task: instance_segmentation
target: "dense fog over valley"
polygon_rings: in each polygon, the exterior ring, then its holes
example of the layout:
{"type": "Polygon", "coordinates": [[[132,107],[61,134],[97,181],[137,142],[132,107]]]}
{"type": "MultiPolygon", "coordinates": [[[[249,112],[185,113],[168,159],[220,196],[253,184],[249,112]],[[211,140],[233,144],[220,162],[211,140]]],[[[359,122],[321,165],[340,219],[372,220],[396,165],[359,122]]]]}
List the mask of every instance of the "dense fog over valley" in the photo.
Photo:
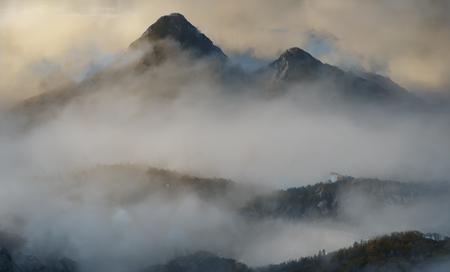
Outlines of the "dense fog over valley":
{"type": "Polygon", "coordinates": [[[0,132],[0,272],[25,271],[188,271],[192,272],[213,271],[448,271],[450,255],[450,165],[450,107],[448,79],[445,74],[450,63],[436,57],[437,52],[446,53],[444,46],[430,44],[427,39],[437,36],[442,44],[450,44],[447,16],[437,10],[450,8],[445,1],[430,1],[429,6],[413,1],[396,1],[398,6],[385,2],[376,7],[348,0],[342,6],[324,1],[283,1],[278,9],[265,0],[260,8],[266,19],[251,15],[248,5],[255,1],[245,2],[240,11],[233,5],[191,2],[210,6],[211,14],[203,14],[175,1],[130,1],[75,1],[79,4],[33,1],[0,3],[0,70],[0,132]],[[313,14],[354,14],[357,8],[373,10],[372,17],[365,20],[356,15],[353,20],[371,25],[383,11],[395,12],[403,8],[412,13],[397,20],[419,26],[417,32],[407,31],[397,39],[391,32],[381,37],[381,43],[393,50],[372,48],[360,35],[362,26],[346,31],[343,21],[334,26],[326,20],[312,19],[313,14]],[[240,12],[250,21],[241,31],[249,30],[249,37],[233,42],[234,29],[227,22],[240,12]],[[24,24],[36,24],[32,42],[24,33],[24,24]],[[300,6],[304,8],[301,27],[292,18],[300,6]],[[65,29],[50,24],[44,17],[60,19],[65,29]],[[416,52],[428,52],[429,59],[420,68],[414,66],[425,58],[416,52]],[[287,37],[298,25],[298,41],[287,37]],[[222,29],[212,14],[225,18],[222,29]],[[251,28],[261,19],[260,33],[251,28]],[[395,53],[403,45],[408,52],[395,53]],[[143,21],[146,7],[150,18],[143,21]],[[281,19],[281,10],[287,13],[286,19],[281,19]],[[421,7],[428,17],[418,12],[421,7]]]}

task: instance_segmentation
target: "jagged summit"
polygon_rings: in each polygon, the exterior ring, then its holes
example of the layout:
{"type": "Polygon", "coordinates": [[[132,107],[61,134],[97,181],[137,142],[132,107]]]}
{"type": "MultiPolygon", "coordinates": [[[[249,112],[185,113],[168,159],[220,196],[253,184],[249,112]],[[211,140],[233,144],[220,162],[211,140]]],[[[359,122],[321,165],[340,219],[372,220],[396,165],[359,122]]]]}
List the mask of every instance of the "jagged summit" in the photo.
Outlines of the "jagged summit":
{"type": "Polygon", "coordinates": [[[167,39],[173,40],[178,43],[182,49],[190,50],[196,57],[213,56],[223,60],[227,59],[227,57],[219,47],[215,46],[211,40],[207,36],[202,33],[193,25],[180,13],[172,13],[172,14],[161,17],[144,32],[141,37],[130,45],[131,48],[136,47],[143,43],[154,42],[167,39]]]}

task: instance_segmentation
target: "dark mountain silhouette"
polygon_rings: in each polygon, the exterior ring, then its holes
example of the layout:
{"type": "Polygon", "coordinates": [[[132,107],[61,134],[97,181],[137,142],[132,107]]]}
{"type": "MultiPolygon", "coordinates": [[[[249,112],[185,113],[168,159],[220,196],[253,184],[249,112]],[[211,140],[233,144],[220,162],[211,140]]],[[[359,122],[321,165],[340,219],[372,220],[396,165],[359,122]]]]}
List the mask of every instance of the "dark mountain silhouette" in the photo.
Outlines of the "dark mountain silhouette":
{"type": "Polygon", "coordinates": [[[186,50],[195,57],[208,57],[220,60],[221,61],[226,61],[227,57],[220,48],[214,45],[212,41],[194,26],[182,15],[178,13],[174,13],[160,18],[145,31],[139,39],[133,42],[130,46],[132,49],[144,47],[151,44],[153,46],[145,56],[142,61],[144,65],[150,65],[159,63],[172,54],[176,54],[169,44],[171,41],[176,43],[182,50],[186,50]]]}
{"type": "MultiPolygon", "coordinates": [[[[327,89],[325,95],[338,96],[344,99],[357,100],[369,102],[400,103],[407,101],[412,102],[417,99],[410,93],[393,82],[389,79],[379,75],[370,73],[359,73],[347,72],[337,67],[322,62],[300,48],[295,47],[287,50],[278,58],[260,71],[267,76],[277,85],[289,85],[295,83],[312,83],[319,82],[327,84],[331,87],[327,89]]],[[[280,86],[275,87],[280,88],[280,86]]]]}
{"type": "MultiPolygon", "coordinates": [[[[129,79],[129,75],[139,76],[150,68],[156,67],[169,59],[176,60],[187,58],[191,61],[196,61],[200,59],[211,62],[212,66],[224,83],[230,86],[238,85],[242,89],[257,89],[261,95],[268,88],[275,89],[276,93],[281,94],[285,93],[287,87],[297,83],[310,83],[319,82],[324,83],[323,92],[332,102],[336,100],[350,102],[363,108],[369,104],[375,105],[388,104],[399,106],[404,104],[417,106],[418,100],[411,94],[387,78],[375,74],[346,72],[334,66],[323,63],[305,51],[299,48],[292,48],[283,53],[280,57],[266,67],[261,68],[258,72],[249,74],[232,66],[223,51],[193,25],[181,14],[175,13],[161,17],[153,24],[135,41],[130,46],[130,50],[125,54],[124,58],[137,49],[142,55],[135,62],[119,69],[112,68],[114,64],[102,69],[89,78],[80,83],[73,84],[29,98],[15,106],[12,113],[25,119],[24,124],[37,123],[57,115],[61,108],[75,100],[96,92],[105,84],[112,85],[118,85],[129,79]],[[251,85],[255,82],[261,83],[256,86],[251,85]]],[[[188,69],[193,63],[188,61],[176,64],[183,65],[188,69]]],[[[142,86],[143,92],[150,93],[147,86],[142,86]]],[[[304,91],[304,87],[296,91],[304,91]]],[[[124,92],[128,89],[124,86],[124,92]]]]}
{"type": "Polygon", "coordinates": [[[324,64],[305,51],[299,48],[291,48],[284,52],[278,59],[273,62],[269,64],[269,68],[275,72],[274,76],[276,80],[296,81],[303,80],[310,80],[315,79],[322,75],[324,76],[327,74],[339,73],[341,72],[333,67],[324,65],[324,64]]]}
{"type": "Polygon", "coordinates": [[[91,77],[86,79],[80,83],[69,84],[63,87],[40,94],[24,100],[16,105],[11,112],[13,116],[26,126],[44,121],[57,115],[63,107],[67,105],[74,100],[81,99],[88,95],[96,92],[106,82],[113,85],[119,84],[131,74],[137,76],[136,72],[140,72],[144,71],[151,66],[156,66],[170,58],[174,59],[181,56],[187,56],[193,59],[206,59],[215,63],[225,63],[228,58],[219,47],[215,46],[209,38],[202,33],[194,26],[182,15],[177,13],[174,13],[160,18],[145,31],[142,36],[131,44],[129,50],[122,58],[129,58],[128,53],[132,53],[135,50],[140,50],[143,54],[136,63],[132,63],[120,69],[112,69],[109,66],[97,72],[91,77]]]}

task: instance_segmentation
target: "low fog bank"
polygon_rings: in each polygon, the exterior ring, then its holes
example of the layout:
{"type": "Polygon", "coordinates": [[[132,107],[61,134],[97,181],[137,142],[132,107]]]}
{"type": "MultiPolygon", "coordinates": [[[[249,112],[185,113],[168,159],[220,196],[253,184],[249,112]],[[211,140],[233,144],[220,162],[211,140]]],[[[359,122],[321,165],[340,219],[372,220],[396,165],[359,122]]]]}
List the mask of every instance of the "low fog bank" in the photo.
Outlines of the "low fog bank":
{"type": "Polygon", "coordinates": [[[348,220],[335,220],[331,218],[308,220],[274,219],[250,220],[242,215],[236,207],[220,200],[221,195],[206,200],[191,190],[174,192],[171,183],[162,183],[163,188],[158,188],[158,177],[145,178],[146,168],[142,166],[123,165],[119,166],[98,166],[87,171],[45,176],[18,176],[2,179],[0,218],[2,231],[18,234],[25,242],[22,251],[41,258],[65,256],[73,259],[81,265],[82,271],[136,271],[149,265],[164,263],[175,257],[199,251],[208,251],[238,260],[252,266],[261,266],[312,255],[323,249],[328,252],[350,246],[356,241],[364,240],[391,232],[415,229],[424,232],[437,232],[448,235],[450,217],[441,211],[450,206],[448,194],[437,198],[423,198],[408,204],[389,204],[371,203],[368,196],[352,193],[345,195],[347,205],[343,205],[340,211],[348,220]]]}
{"type": "Polygon", "coordinates": [[[163,263],[175,257],[201,250],[239,259],[253,265],[263,265],[301,256],[314,254],[321,248],[334,249],[349,245],[359,237],[329,223],[291,223],[280,220],[270,220],[258,222],[250,222],[228,206],[222,203],[203,199],[194,193],[187,191],[175,195],[157,188],[149,187],[148,183],[158,182],[154,176],[151,180],[143,180],[144,168],[130,166],[115,166],[76,174],[16,179],[2,182],[3,189],[1,193],[2,205],[0,210],[1,230],[17,234],[25,241],[22,251],[42,259],[64,257],[72,258],[80,264],[83,271],[137,271],[149,265],[163,263]]]}
{"type": "MultiPolygon", "coordinates": [[[[140,75],[100,75],[101,79],[82,85],[82,89],[71,91],[82,93],[79,98],[70,100],[68,104],[60,103],[57,96],[51,106],[62,104],[36,126],[18,134],[8,133],[15,124],[2,119],[2,146],[16,150],[2,154],[6,163],[19,159],[27,172],[55,172],[80,169],[96,164],[135,163],[167,168],[197,175],[222,177],[234,180],[281,187],[309,184],[326,178],[331,171],[355,176],[412,181],[447,181],[450,173],[450,121],[447,111],[408,111],[402,108],[388,107],[343,102],[338,99],[323,98],[323,93],[333,93],[329,84],[295,85],[285,92],[256,84],[231,83],[227,77],[223,78],[207,63],[169,62],[140,75]]],[[[39,116],[40,112],[31,111],[28,115],[39,116]]]]}
{"type": "Polygon", "coordinates": [[[0,152],[0,227],[23,236],[26,241],[25,249],[43,255],[62,254],[78,260],[86,271],[120,271],[125,268],[138,269],[147,265],[164,262],[175,256],[198,250],[207,250],[238,259],[252,265],[263,265],[317,253],[319,249],[333,250],[350,245],[355,241],[391,231],[414,229],[442,231],[449,227],[450,219],[438,211],[440,203],[424,201],[408,207],[389,208],[372,217],[370,207],[360,205],[347,211],[360,223],[354,226],[331,221],[298,223],[279,220],[249,223],[226,205],[213,205],[188,192],[174,199],[156,194],[129,201],[117,201],[117,199],[133,199],[134,191],[141,191],[139,175],[122,176],[119,182],[114,174],[101,178],[88,176],[83,180],[73,179],[71,175],[99,165],[130,164],[172,169],[195,176],[227,178],[242,184],[267,188],[283,188],[310,184],[326,179],[330,171],[357,176],[424,182],[449,181],[450,169],[450,126],[448,114],[440,112],[398,112],[370,107],[349,107],[338,101],[323,102],[319,91],[324,85],[297,85],[284,95],[269,93],[255,96],[257,84],[230,83],[206,63],[182,62],[168,62],[139,75],[129,74],[115,78],[103,75],[100,81],[94,80],[83,86],[83,95],[63,105],[39,123],[21,130],[14,129],[16,120],[5,115],[1,117],[0,152]],[[103,180],[111,180],[111,185],[103,180]]]}
{"type": "Polygon", "coordinates": [[[413,229],[425,233],[438,233],[446,236],[450,236],[450,217],[444,211],[450,208],[450,193],[447,186],[440,185],[441,192],[425,193],[415,196],[410,195],[390,194],[387,189],[385,193],[387,196],[381,204],[373,195],[354,191],[345,192],[340,197],[339,201],[340,205],[339,210],[340,216],[347,219],[347,223],[351,224],[351,233],[357,233],[362,237],[371,237],[397,231],[407,231],[413,229]]]}

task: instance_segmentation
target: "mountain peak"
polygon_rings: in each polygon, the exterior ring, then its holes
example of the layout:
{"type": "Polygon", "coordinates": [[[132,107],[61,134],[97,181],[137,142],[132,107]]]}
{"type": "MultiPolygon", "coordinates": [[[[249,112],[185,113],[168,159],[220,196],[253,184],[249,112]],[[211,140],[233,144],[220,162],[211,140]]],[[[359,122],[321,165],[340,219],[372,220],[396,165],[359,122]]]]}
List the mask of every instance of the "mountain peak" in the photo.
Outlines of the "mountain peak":
{"type": "Polygon", "coordinates": [[[307,66],[322,64],[320,61],[315,58],[310,54],[304,50],[297,47],[293,47],[288,49],[280,55],[280,57],[272,64],[287,65],[309,65],[307,66]]]}
{"type": "Polygon", "coordinates": [[[324,64],[315,58],[310,54],[302,49],[294,47],[287,50],[280,55],[278,59],[277,59],[269,65],[270,68],[276,71],[275,77],[280,80],[296,80],[315,77],[315,72],[324,64]]]}
{"type": "Polygon", "coordinates": [[[283,58],[298,59],[312,59],[318,61],[317,59],[316,59],[310,54],[304,50],[300,48],[296,47],[293,47],[288,49],[279,57],[283,58]]]}
{"type": "Polygon", "coordinates": [[[161,17],[146,30],[140,38],[131,44],[131,47],[135,47],[144,42],[153,42],[168,39],[177,42],[183,50],[190,50],[193,55],[197,57],[210,56],[218,57],[219,59],[224,60],[227,58],[221,49],[213,44],[213,43],[207,36],[202,33],[193,25],[180,13],[173,13],[161,17]]]}
{"type": "Polygon", "coordinates": [[[199,35],[200,33],[197,28],[190,23],[182,14],[178,13],[171,13],[173,14],[162,16],[144,32],[143,36],[150,36],[155,39],[174,38],[175,40],[179,40],[188,34],[191,35],[199,35]]]}

